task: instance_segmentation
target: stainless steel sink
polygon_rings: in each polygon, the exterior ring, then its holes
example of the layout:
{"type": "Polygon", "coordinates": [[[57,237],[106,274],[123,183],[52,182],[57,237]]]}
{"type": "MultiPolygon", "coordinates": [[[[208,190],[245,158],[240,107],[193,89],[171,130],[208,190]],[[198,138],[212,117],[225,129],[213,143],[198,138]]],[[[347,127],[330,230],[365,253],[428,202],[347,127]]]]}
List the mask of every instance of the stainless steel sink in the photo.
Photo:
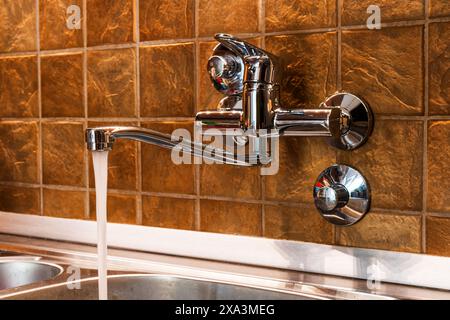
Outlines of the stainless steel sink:
{"type": "MultiPolygon", "coordinates": [[[[219,283],[203,280],[171,276],[155,275],[119,275],[108,277],[108,298],[114,300],[192,300],[196,299],[205,300],[243,300],[247,299],[252,300],[259,300],[266,299],[303,300],[320,299],[318,297],[280,292],[236,285],[219,283]]],[[[92,278],[80,281],[80,289],[69,289],[66,283],[42,288],[36,289],[9,297],[9,299],[35,299],[58,300],[81,300],[98,299],[98,293],[97,280],[92,278]]]]}
{"type": "MultiPolygon", "coordinates": [[[[287,270],[276,269],[200,259],[124,250],[111,248],[108,253],[108,286],[109,299],[179,299],[183,300],[198,299],[202,300],[215,299],[221,300],[246,299],[250,300],[267,299],[298,299],[302,300],[335,299],[450,299],[450,292],[442,290],[409,286],[382,282],[376,289],[370,289],[366,280],[287,270]]],[[[8,250],[0,253],[0,299],[65,299],[69,300],[98,299],[97,259],[96,248],[85,245],[34,239],[32,247],[28,238],[0,235],[0,250],[8,250]],[[74,279],[81,279],[67,283],[74,279]]]]}
{"type": "Polygon", "coordinates": [[[52,264],[35,261],[0,261],[0,290],[18,287],[51,279],[56,277],[63,271],[62,268],[56,265],[52,264]]]}

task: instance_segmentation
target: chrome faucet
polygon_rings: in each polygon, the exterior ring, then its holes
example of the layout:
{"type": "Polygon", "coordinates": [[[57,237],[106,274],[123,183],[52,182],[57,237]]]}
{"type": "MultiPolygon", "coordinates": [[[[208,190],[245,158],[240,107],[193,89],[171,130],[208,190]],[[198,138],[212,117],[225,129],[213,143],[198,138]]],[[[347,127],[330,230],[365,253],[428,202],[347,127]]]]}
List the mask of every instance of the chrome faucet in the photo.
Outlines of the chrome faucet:
{"type": "Polygon", "coordinates": [[[215,88],[226,96],[219,102],[217,111],[204,111],[197,113],[196,118],[197,125],[204,131],[210,128],[227,131],[231,129],[240,129],[248,136],[257,136],[264,134],[295,136],[316,136],[329,137],[330,143],[340,149],[351,150],[361,146],[367,139],[372,131],[373,123],[373,117],[369,106],[359,98],[349,93],[338,93],[328,98],[316,109],[283,109],[280,102],[280,85],[281,71],[275,56],[247,42],[227,34],[216,34],[215,38],[219,43],[215,48],[208,62],[207,67],[210,78],[215,88]]]}
{"type": "Polygon", "coordinates": [[[359,98],[349,93],[338,93],[328,98],[316,109],[282,109],[280,102],[280,84],[281,72],[275,56],[245,41],[226,34],[216,34],[215,39],[219,42],[208,62],[207,67],[213,86],[225,96],[219,103],[217,111],[202,111],[196,114],[196,128],[200,135],[208,135],[208,129],[229,135],[244,145],[251,141],[250,153],[237,157],[234,151],[216,150],[212,153],[203,152],[208,146],[196,141],[175,139],[170,135],[139,127],[106,127],[90,128],[86,130],[87,149],[95,151],[106,151],[111,149],[116,139],[130,139],[148,143],[171,149],[176,148],[195,156],[222,161],[227,164],[240,165],[267,164],[270,160],[270,146],[262,141],[268,137],[289,136],[316,136],[329,137],[332,145],[345,150],[352,150],[363,144],[370,135],[373,124],[373,117],[369,106],[359,98]]]}

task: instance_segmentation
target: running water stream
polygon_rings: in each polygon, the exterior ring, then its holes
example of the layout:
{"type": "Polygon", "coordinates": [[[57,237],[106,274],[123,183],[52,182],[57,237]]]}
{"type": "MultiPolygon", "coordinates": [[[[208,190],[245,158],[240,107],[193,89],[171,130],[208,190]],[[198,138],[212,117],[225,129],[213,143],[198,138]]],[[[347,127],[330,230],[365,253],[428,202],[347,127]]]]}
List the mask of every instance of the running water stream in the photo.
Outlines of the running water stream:
{"type": "Polygon", "coordinates": [[[108,151],[93,151],[92,154],[95,179],[96,197],[96,208],[97,230],[97,241],[98,263],[98,278],[99,300],[107,300],[108,296],[107,283],[107,235],[106,231],[107,227],[107,188],[108,166],[108,151]]]}

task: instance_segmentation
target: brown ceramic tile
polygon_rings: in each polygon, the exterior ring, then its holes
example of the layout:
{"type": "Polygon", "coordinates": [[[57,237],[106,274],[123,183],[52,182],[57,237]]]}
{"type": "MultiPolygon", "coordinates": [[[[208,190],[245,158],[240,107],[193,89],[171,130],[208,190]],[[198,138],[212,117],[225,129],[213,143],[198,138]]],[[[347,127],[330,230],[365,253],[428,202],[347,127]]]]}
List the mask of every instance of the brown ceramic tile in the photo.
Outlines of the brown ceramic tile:
{"type": "Polygon", "coordinates": [[[281,66],[284,70],[283,77],[281,83],[281,101],[285,109],[292,109],[302,107],[316,107],[323,102],[325,98],[336,91],[336,65],[337,61],[336,56],[336,33],[330,33],[305,34],[282,36],[271,36],[266,38],[266,49],[279,57],[281,66]]]}
{"type": "Polygon", "coordinates": [[[31,214],[40,214],[40,189],[38,188],[18,187],[0,186],[0,211],[20,213],[31,214]]]}
{"type": "Polygon", "coordinates": [[[379,214],[375,212],[370,212],[361,221],[354,225],[349,227],[338,227],[339,241],[339,245],[398,251],[419,253],[421,250],[421,216],[379,214]]]}
{"type": "Polygon", "coordinates": [[[133,41],[133,26],[134,22],[133,7],[133,0],[89,0],[87,3],[87,36],[88,46],[102,45],[107,44],[117,44],[131,42],[133,41]]]}
{"type": "MultiPolygon", "coordinates": [[[[108,194],[107,203],[107,218],[108,222],[115,223],[136,224],[136,196],[130,195],[108,194]]],[[[95,194],[93,191],[90,195],[90,215],[91,219],[96,219],[96,201],[95,194]]]]}
{"type": "Polygon", "coordinates": [[[0,15],[2,23],[0,25],[0,52],[32,51],[36,49],[36,19],[35,8],[36,0],[16,0],[12,1],[8,0],[2,0],[0,3],[0,15]]]}
{"type": "MultiPolygon", "coordinates": [[[[129,190],[133,191],[137,190],[137,156],[138,158],[137,147],[138,143],[128,140],[117,139],[112,150],[108,156],[108,189],[114,189],[129,190]]],[[[95,122],[91,121],[88,124],[89,127],[109,126],[136,126],[138,122],[95,122]]],[[[91,155],[89,153],[89,186],[94,188],[95,184],[94,173],[92,159],[91,155]]]]}
{"type": "MultiPolygon", "coordinates": [[[[147,144],[142,144],[141,151],[142,157],[141,161],[142,165],[142,189],[145,191],[191,194],[195,194],[194,179],[194,165],[182,164],[176,166],[171,159],[171,151],[160,147],[147,144]]],[[[170,134],[176,129],[185,129],[191,132],[193,126],[192,122],[144,122],[143,126],[154,130],[170,134]]]]}
{"type": "Polygon", "coordinates": [[[157,227],[180,229],[194,230],[194,213],[195,201],[188,199],[181,199],[158,197],[143,196],[143,225],[157,227]]]}
{"type": "Polygon", "coordinates": [[[41,85],[42,117],[84,117],[83,92],[83,80],[82,69],[83,61],[81,52],[76,54],[41,56],[41,85]]]}
{"type": "Polygon", "coordinates": [[[43,180],[44,184],[68,185],[79,186],[85,186],[85,163],[84,155],[86,148],[84,140],[84,135],[83,124],[79,123],[63,122],[49,122],[42,125],[43,161],[43,180]]]}
{"type": "Polygon", "coordinates": [[[140,64],[141,116],[153,117],[156,116],[194,116],[195,105],[194,100],[194,87],[195,83],[194,70],[194,47],[192,43],[168,45],[142,47],[140,50],[140,64]]]}
{"type": "Polygon", "coordinates": [[[200,185],[201,189],[200,193],[203,195],[208,195],[230,197],[238,199],[261,199],[260,172],[260,167],[242,167],[223,164],[204,164],[201,166],[200,177],[200,185]]]}
{"type": "Polygon", "coordinates": [[[85,219],[85,211],[86,193],[81,191],[54,190],[52,189],[43,189],[43,195],[44,215],[49,216],[62,218],[79,219],[85,219]]]}
{"type": "Polygon", "coordinates": [[[261,212],[261,207],[257,204],[251,204],[230,202],[210,200],[201,200],[201,216],[200,229],[201,231],[221,233],[256,236],[260,236],[262,231],[261,212]]]}
{"type": "Polygon", "coordinates": [[[428,210],[433,211],[441,211],[450,212],[450,197],[443,195],[443,190],[450,190],[450,182],[448,178],[448,173],[450,170],[450,147],[449,143],[450,139],[450,121],[434,121],[429,123],[428,128],[428,174],[428,182],[427,205],[428,210]]]}
{"type": "Polygon", "coordinates": [[[372,13],[367,13],[368,7],[371,5],[375,5],[379,6],[381,15],[381,23],[408,20],[418,20],[424,18],[424,0],[411,0],[407,1],[401,0],[379,0],[375,2],[371,0],[360,0],[356,1],[352,0],[342,0],[341,5],[342,25],[365,25],[372,13]]]}
{"type": "Polygon", "coordinates": [[[177,1],[167,0],[140,0],[139,4],[140,41],[146,41],[164,39],[171,39],[192,38],[194,35],[194,18],[195,0],[181,0],[177,1]]]}
{"type": "Polygon", "coordinates": [[[258,31],[259,2],[254,0],[228,0],[225,5],[223,1],[217,0],[199,0],[199,32],[200,36],[211,36],[217,33],[249,33],[258,31]]]}
{"type": "Polygon", "coordinates": [[[448,41],[450,37],[450,22],[444,23],[434,23],[429,25],[429,108],[429,113],[435,115],[437,114],[446,115],[450,114],[450,55],[448,54],[450,51],[450,45],[448,41]]]}
{"type": "Polygon", "coordinates": [[[336,162],[336,153],[335,149],[327,144],[325,139],[317,138],[285,137],[280,140],[280,158],[279,169],[278,174],[265,177],[265,182],[266,198],[273,200],[280,200],[299,201],[305,203],[312,203],[312,189],[315,181],[320,173],[329,166],[336,162]]]}
{"type": "Polygon", "coordinates": [[[450,217],[427,217],[426,224],[426,253],[429,254],[445,256],[450,256],[450,217]]]}
{"type": "Polygon", "coordinates": [[[314,206],[303,207],[271,206],[265,206],[264,227],[265,232],[264,236],[269,238],[293,240],[311,242],[332,244],[333,240],[333,226],[320,216],[314,206]]]}
{"type": "Polygon", "coordinates": [[[310,0],[266,0],[266,22],[266,31],[270,32],[290,30],[310,29],[336,26],[336,0],[322,0],[318,1],[310,0]]]}
{"type": "Polygon", "coordinates": [[[89,117],[132,117],[136,115],[135,104],[135,52],[132,48],[128,49],[93,51],[88,52],[88,113],[89,117]]]}
{"type": "Polygon", "coordinates": [[[24,56],[22,57],[14,57],[0,58],[0,109],[0,117],[38,117],[38,85],[37,62],[36,56],[24,56]]]}
{"type": "MultiPolygon", "coordinates": [[[[210,80],[209,76],[207,72],[207,62],[209,58],[212,55],[214,47],[219,43],[216,41],[210,41],[206,42],[200,42],[199,47],[199,68],[198,73],[200,90],[199,88],[199,104],[197,107],[197,111],[206,110],[216,110],[219,102],[224,96],[215,89],[214,88],[210,80]]],[[[261,38],[257,37],[258,38],[250,38],[244,39],[247,41],[258,46],[261,46],[261,38]]]]}
{"type": "MultiPolygon", "coordinates": [[[[114,146],[108,157],[108,189],[137,190],[137,182],[136,178],[137,164],[137,143],[129,140],[119,140],[114,143],[114,146]]],[[[138,123],[98,122],[89,122],[89,127],[122,125],[120,126],[136,126],[138,123]]],[[[95,187],[94,171],[91,157],[89,157],[89,184],[91,187],[95,187]]]]}
{"type": "Polygon", "coordinates": [[[370,105],[375,113],[382,114],[415,115],[423,113],[423,52],[422,48],[423,26],[412,26],[410,27],[382,28],[381,30],[364,30],[344,31],[342,37],[342,86],[343,90],[351,92],[364,98],[370,105]]]}
{"type": "Polygon", "coordinates": [[[417,121],[378,120],[375,124],[374,132],[365,145],[358,149],[350,152],[340,151],[338,157],[338,163],[345,163],[353,166],[357,169],[368,179],[372,192],[372,207],[402,210],[411,210],[420,211],[422,207],[422,156],[421,151],[423,147],[423,122],[417,121]]]}
{"type": "Polygon", "coordinates": [[[430,16],[433,17],[441,17],[450,16],[450,2],[447,0],[429,0],[429,8],[430,16]]]}
{"type": "Polygon", "coordinates": [[[36,122],[0,121],[0,181],[10,181],[34,183],[39,183],[38,164],[38,126],[36,122]]]}
{"type": "Polygon", "coordinates": [[[83,19],[83,11],[82,0],[39,0],[39,7],[40,41],[40,45],[41,49],[45,50],[66,48],[81,47],[83,46],[82,20],[80,20],[80,28],[69,28],[67,25],[67,20],[69,16],[67,13],[69,6],[74,5],[78,6],[81,11],[80,18],[83,19]]]}

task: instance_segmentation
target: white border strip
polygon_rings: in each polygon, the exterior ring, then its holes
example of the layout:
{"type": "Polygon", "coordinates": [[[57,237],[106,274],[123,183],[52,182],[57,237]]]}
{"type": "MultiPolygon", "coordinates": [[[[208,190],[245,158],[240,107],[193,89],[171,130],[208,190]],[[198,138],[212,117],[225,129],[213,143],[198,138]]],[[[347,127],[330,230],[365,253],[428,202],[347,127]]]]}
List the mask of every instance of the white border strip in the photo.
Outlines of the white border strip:
{"type": "MultiPolygon", "coordinates": [[[[365,279],[377,276],[380,281],[450,290],[450,258],[443,257],[378,250],[343,247],[291,241],[201,232],[108,223],[108,245],[117,248],[208,259],[254,265],[365,279]],[[378,274],[371,274],[372,265],[378,265],[378,274]]],[[[0,212],[0,233],[90,244],[96,244],[96,222],[0,212]]]]}

